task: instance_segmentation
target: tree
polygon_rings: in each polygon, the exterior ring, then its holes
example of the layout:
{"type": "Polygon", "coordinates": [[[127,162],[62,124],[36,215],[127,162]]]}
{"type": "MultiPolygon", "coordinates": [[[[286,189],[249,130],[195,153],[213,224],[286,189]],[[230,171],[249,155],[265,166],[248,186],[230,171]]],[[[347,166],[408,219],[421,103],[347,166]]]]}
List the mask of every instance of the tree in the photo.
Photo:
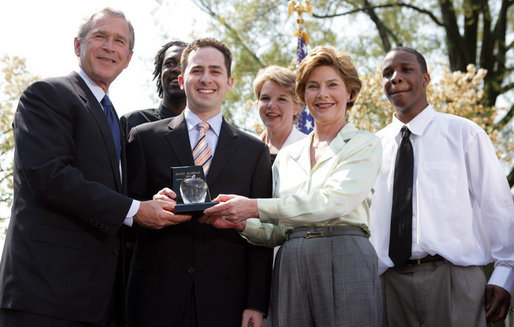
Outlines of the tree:
{"type": "MultiPolygon", "coordinates": [[[[495,106],[500,95],[508,96],[514,87],[512,61],[513,57],[512,42],[507,45],[507,37],[512,38],[514,14],[511,10],[514,0],[489,1],[477,0],[400,1],[394,0],[312,0],[313,17],[305,16],[304,29],[309,33],[312,45],[332,44],[350,54],[358,66],[372,72],[387,51],[396,46],[402,45],[416,48],[426,55],[430,62],[438,62],[443,55],[449,63],[448,77],[454,71],[468,72],[468,64],[487,71],[481,88],[480,107],[472,106],[478,116],[485,115],[482,127],[501,143],[496,145],[503,148],[502,159],[510,165],[509,184],[514,186],[514,165],[512,161],[512,149],[508,150],[509,139],[512,135],[512,119],[514,115],[514,104],[507,108],[503,117],[492,120],[498,111],[495,106]]],[[[248,100],[252,98],[250,85],[258,69],[271,64],[288,65],[295,60],[296,46],[292,33],[297,28],[295,19],[286,17],[288,1],[257,0],[248,2],[239,0],[191,0],[201,9],[213,17],[210,28],[219,32],[219,38],[228,44],[234,53],[235,65],[233,69],[236,85],[226,104],[235,123],[249,128],[247,118],[249,105],[248,100]],[[241,107],[246,107],[246,112],[241,113],[241,107]]]]}
{"type": "Polygon", "coordinates": [[[12,200],[12,192],[13,184],[12,180],[13,168],[14,137],[12,128],[12,124],[14,117],[15,106],[21,94],[28,84],[36,80],[36,77],[31,75],[27,70],[24,59],[14,56],[15,57],[4,56],[0,61],[2,67],[1,71],[0,86],[0,181],[0,202],[2,207],[10,207],[12,200]]]}
{"type": "MultiPolygon", "coordinates": [[[[512,156],[514,152],[514,145],[510,141],[512,133],[506,134],[494,129],[498,111],[495,107],[487,107],[482,104],[484,93],[484,80],[487,73],[485,69],[478,69],[473,65],[468,65],[465,72],[452,72],[446,67],[438,67],[442,72],[439,80],[432,80],[429,85],[427,93],[429,102],[434,105],[435,110],[453,114],[470,119],[485,129],[496,148],[498,157],[504,162],[512,163],[512,156]]],[[[361,77],[363,85],[357,102],[349,116],[353,123],[359,128],[375,132],[391,122],[393,111],[393,107],[384,96],[380,83],[382,77],[379,69],[361,77]]]]}

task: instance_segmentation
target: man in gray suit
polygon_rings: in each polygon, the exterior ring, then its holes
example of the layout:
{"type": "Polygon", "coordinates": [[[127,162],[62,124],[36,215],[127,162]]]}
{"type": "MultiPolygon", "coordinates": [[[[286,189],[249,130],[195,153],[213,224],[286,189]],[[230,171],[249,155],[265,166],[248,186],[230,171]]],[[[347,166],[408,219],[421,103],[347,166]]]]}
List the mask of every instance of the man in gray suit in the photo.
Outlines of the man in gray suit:
{"type": "Polygon", "coordinates": [[[134,32],[131,24],[121,12],[106,8],[94,14],[81,25],[74,42],[75,52],[79,59],[79,69],[67,76],[38,81],[28,87],[21,96],[14,121],[15,150],[14,173],[14,199],[10,223],[0,266],[0,326],[90,326],[123,326],[123,300],[120,228],[123,223],[131,224],[133,220],[146,227],[157,228],[187,220],[190,216],[176,216],[166,210],[173,210],[175,204],[156,201],[139,202],[126,196],[125,143],[116,113],[108,97],[108,89],[111,83],[129,64],[134,44],[134,32]]]}

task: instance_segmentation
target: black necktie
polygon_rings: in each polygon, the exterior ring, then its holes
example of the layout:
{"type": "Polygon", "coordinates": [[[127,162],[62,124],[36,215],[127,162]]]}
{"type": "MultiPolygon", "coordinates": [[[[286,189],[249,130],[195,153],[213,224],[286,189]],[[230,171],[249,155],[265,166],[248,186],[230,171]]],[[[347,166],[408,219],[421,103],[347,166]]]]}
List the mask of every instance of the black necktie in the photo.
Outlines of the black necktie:
{"type": "Polygon", "coordinates": [[[397,267],[403,265],[411,257],[412,237],[412,201],[413,179],[414,159],[412,145],[409,138],[411,133],[407,127],[403,126],[401,130],[402,136],[402,140],[397,152],[394,175],[393,196],[390,233],[389,252],[389,256],[397,267]]]}
{"type": "Polygon", "coordinates": [[[116,150],[118,160],[120,159],[121,145],[121,137],[119,125],[117,117],[112,104],[107,94],[103,98],[101,102],[102,105],[109,124],[110,126],[116,150]]]}

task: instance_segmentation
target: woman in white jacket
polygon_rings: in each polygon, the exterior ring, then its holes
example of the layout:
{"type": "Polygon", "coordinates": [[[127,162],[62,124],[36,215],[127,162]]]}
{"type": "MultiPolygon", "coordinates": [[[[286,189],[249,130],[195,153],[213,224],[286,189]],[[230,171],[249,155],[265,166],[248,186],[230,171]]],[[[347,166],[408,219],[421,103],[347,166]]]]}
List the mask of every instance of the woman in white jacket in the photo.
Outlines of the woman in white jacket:
{"type": "Polygon", "coordinates": [[[250,199],[235,195],[220,195],[214,200],[222,203],[206,210],[204,220],[219,228],[235,227],[252,243],[268,246],[282,245],[277,255],[273,274],[271,311],[274,326],[381,326],[381,295],[377,267],[377,256],[369,240],[369,196],[380,167],[382,151],[380,140],[371,133],[359,130],[346,120],[347,111],[353,106],[361,87],[361,82],[350,57],[331,47],[317,47],[310,52],[299,67],[296,80],[296,92],[301,101],[306,103],[315,121],[315,129],[307,138],[283,149],[279,153],[273,167],[274,189],[272,199],[250,199]]]}

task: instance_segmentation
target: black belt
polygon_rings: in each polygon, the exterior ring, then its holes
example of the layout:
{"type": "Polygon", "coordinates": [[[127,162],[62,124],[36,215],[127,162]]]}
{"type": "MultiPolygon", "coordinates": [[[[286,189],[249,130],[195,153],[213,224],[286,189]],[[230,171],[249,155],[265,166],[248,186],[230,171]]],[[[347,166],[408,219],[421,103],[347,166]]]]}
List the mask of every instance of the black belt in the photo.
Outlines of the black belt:
{"type": "Polygon", "coordinates": [[[326,237],[344,235],[353,235],[367,237],[367,235],[361,228],[353,226],[311,226],[307,227],[303,227],[294,229],[286,236],[286,240],[293,238],[304,238],[308,239],[313,238],[326,237]]]}
{"type": "Polygon", "coordinates": [[[422,264],[435,262],[439,261],[443,261],[445,260],[442,256],[435,254],[437,255],[428,255],[422,258],[418,259],[409,260],[404,264],[407,265],[418,265],[422,264]]]}

